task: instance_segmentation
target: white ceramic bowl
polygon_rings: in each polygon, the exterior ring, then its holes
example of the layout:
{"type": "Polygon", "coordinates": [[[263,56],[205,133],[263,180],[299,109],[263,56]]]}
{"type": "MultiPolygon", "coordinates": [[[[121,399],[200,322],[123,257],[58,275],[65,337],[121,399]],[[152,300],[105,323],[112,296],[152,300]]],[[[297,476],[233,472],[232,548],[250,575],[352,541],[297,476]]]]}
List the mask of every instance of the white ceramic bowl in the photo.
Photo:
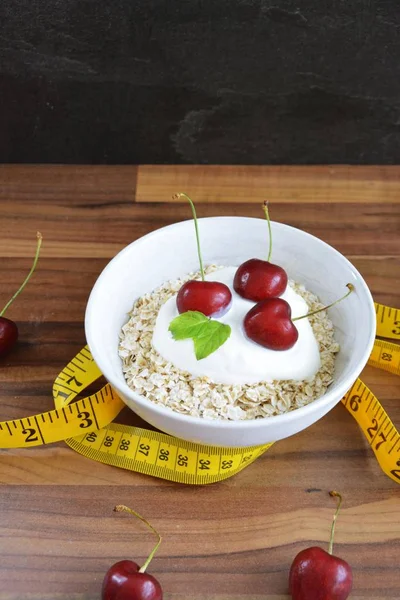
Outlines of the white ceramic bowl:
{"type": "MultiPolygon", "coordinates": [[[[119,333],[135,300],[168,280],[180,277],[198,268],[193,221],[189,220],[154,231],[129,245],[113,258],[100,275],[90,295],[85,316],[85,328],[87,341],[95,361],[108,381],[130,408],[146,421],[165,432],[190,441],[228,447],[244,447],[276,441],[295,434],[317,421],[338,403],[354,382],[365,365],[371,352],[375,334],[375,313],[373,301],[367,285],[359,273],[345,257],[321,240],[300,230],[278,223],[272,223],[273,237],[272,261],[286,269],[290,278],[303,283],[327,305],[346,291],[345,285],[349,282],[355,286],[355,293],[328,311],[335,326],[335,336],[341,348],[336,360],[334,381],[325,394],[311,404],[284,415],[246,421],[212,421],[182,415],[155,404],[131,390],[125,382],[117,349],[119,333]]],[[[268,234],[265,220],[239,217],[217,217],[198,220],[204,264],[238,265],[251,257],[265,258],[268,252],[268,234]]]]}

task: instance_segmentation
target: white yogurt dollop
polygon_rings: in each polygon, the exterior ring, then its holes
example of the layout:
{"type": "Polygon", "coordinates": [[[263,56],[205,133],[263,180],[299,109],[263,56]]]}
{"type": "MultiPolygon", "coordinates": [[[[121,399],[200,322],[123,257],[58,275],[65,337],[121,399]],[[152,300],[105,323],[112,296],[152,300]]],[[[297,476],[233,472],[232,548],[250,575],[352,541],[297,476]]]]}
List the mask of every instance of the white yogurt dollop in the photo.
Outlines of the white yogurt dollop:
{"type": "MultiPolygon", "coordinates": [[[[242,298],[233,289],[233,280],[237,267],[227,267],[205,276],[207,280],[218,281],[226,284],[232,291],[232,305],[229,311],[218,320],[231,326],[231,336],[218,350],[205,358],[197,361],[192,339],[175,341],[168,329],[171,321],[179,315],[176,305],[176,295],[164,303],[159,312],[153,334],[152,343],[155,350],[176,367],[195,376],[208,376],[214,383],[237,384],[250,384],[273,380],[305,380],[313,378],[321,366],[319,348],[308,319],[299,320],[295,324],[299,333],[298,341],[291,349],[284,351],[274,351],[263,347],[248,339],[243,328],[243,320],[246,314],[255,303],[242,298]]],[[[308,310],[307,303],[289,286],[281,297],[289,303],[292,310],[292,318],[306,314],[308,310]]]]}

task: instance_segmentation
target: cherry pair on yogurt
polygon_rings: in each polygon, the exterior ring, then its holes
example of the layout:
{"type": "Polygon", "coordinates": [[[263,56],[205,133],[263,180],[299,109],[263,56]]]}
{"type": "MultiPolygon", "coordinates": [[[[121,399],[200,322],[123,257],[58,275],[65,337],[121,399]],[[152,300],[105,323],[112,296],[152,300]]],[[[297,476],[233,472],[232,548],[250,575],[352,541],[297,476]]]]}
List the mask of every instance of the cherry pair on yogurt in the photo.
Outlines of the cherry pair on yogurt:
{"type": "Polygon", "coordinates": [[[267,220],[269,233],[269,251],[267,260],[253,258],[246,261],[239,266],[234,276],[234,288],[237,294],[244,298],[258,303],[246,314],[243,325],[245,332],[249,339],[267,348],[277,350],[286,350],[293,346],[298,338],[298,331],[290,319],[291,313],[290,305],[285,301],[279,298],[286,290],[288,279],[286,271],[281,267],[270,262],[272,251],[272,233],[267,200],[263,205],[264,214],[267,220]]]}
{"type": "Polygon", "coordinates": [[[293,347],[298,340],[299,334],[294,322],[313,315],[331,307],[348,296],[354,289],[352,284],[347,284],[348,291],[343,297],[329,305],[296,318],[291,319],[291,308],[288,302],[280,297],[286,290],[288,279],[287,274],[283,268],[270,262],[272,250],[272,234],[267,202],[264,202],[263,207],[269,230],[269,252],[267,261],[254,258],[245,262],[237,269],[234,279],[234,289],[241,297],[257,302],[247,313],[243,322],[244,331],[249,339],[266,348],[277,351],[285,351],[293,347]]]}
{"type": "MultiPolygon", "coordinates": [[[[268,223],[269,233],[269,252],[267,261],[255,258],[249,260],[240,265],[235,274],[233,285],[234,289],[242,297],[257,302],[269,298],[278,297],[283,294],[287,286],[288,277],[285,271],[281,267],[270,262],[272,250],[272,235],[267,202],[264,202],[263,209],[268,223]]],[[[198,256],[202,281],[192,280],[185,283],[180,289],[177,296],[177,306],[179,314],[189,311],[198,311],[209,317],[222,317],[229,309],[232,302],[232,295],[228,287],[224,284],[219,282],[205,281],[204,272],[200,248],[197,218],[194,204],[187,194],[179,193],[173,198],[184,198],[191,204],[195,228],[198,256]]]]}
{"type": "Polygon", "coordinates": [[[182,285],[177,295],[177,306],[179,314],[189,311],[197,311],[202,313],[208,317],[218,318],[227,313],[231,306],[232,300],[232,295],[229,287],[220,282],[212,281],[206,281],[204,271],[200,247],[198,225],[196,212],[194,204],[188,195],[184,193],[179,193],[173,198],[185,198],[190,204],[192,211],[194,221],[196,238],[201,277],[201,281],[197,280],[191,280],[182,285]]]}

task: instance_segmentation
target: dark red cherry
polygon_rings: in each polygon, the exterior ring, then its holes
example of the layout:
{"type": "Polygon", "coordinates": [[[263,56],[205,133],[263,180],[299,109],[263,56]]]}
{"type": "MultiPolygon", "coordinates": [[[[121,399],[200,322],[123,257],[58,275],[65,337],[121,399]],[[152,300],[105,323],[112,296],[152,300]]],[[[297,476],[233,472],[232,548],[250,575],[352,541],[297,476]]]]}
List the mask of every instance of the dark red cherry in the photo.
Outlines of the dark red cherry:
{"type": "Polygon", "coordinates": [[[200,248],[200,242],[197,217],[194,204],[188,195],[184,193],[179,193],[174,196],[176,199],[185,198],[191,206],[193,217],[201,277],[201,281],[193,280],[186,282],[179,291],[177,297],[177,307],[180,314],[189,311],[198,311],[209,317],[221,317],[229,310],[232,300],[232,295],[230,289],[224,284],[219,282],[205,281],[205,275],[200,248]]]}
{"type": "Polygon", "coordinates": [[[189,311],[198,311],[209,317],[220,317],[229,310],[232,300],[232,295],[230,290],[225,284],[218,282],[192,280],[185,283],[180,289],[177,296],[177,306],[179,314],[189,311]]]}
{"type": "Polygon", "coordinates": [[[352,587],[353,576],[351,567],[347,562],[333,554],[333,544],[335,525],[342,503],[342,497],[337,491],[331,491],[330,496],[338,498],[338,505],[333,518],[328,552],[319,547],[312,547],[302,550],[294,559],[290,569],[289,578],[289,590],[293,600],[345,600],[349,597],[352,587]]]}
{"type": "Polygon", "coordinates": [[[284,269],[279,266],[264,260],[254,258],[248,260],[239,266],[235,274],[233,286],[235,291],[242,297],[256,302],[269,298],[279,297],[285,292],[287,285],[288,277],[284,269]]]}
{"type": "Polygon", "coordinates": [[[18,339],[18,328],[15,322],[4,317],[0,317],[0,357],[2,357],[9,353],[15,345],[18,339]]]}
{"type": "Polygon", "coordinates": [[[287,301],[280,298],[271,298],[258,302],[246,315],[243,323],[246,334],[250,339],[267,348],[278,351],[291,349],[297,341],[298,337],[298,331],[293,321],[304,319],[326,310],[332,307],[346,298],[353,292],[355,288],[351,283],[346,284],[348,291],[345,295],[326,306],[317,309],[304,315],[291,319],[291,308],[287,301]]]}
{"type": "Polygon", "coordinates": [[[263,202],[263,210],[267,221],[269,233],[269,251],[267,260],[263,260],[255,258],[248,260],[239,266],[234,277],[234,289],[243,298],[257,302],[269,298],[279,297],[285,292],[288,280],[287,274],[283,268],[270,262],[272,251],[272,231],[268,208],[268,202],[263,202]]]}
{"type": "Polygon", "coordinates": [[[162,600],[163,596],[161,587],[159,583],[153,576],[148,574],[146,570],[161,543],[161,537],[155,528],[144,518],[132,509],[124,505],[117,505],[114,509],[115,512],[127,512],[132,514],[144,523],[157,535],[158,541],[142,567],[140,569],[136,562],[129,560],[123,560],[118,562],[111,566],[104,577],[102,589],[102,600],[162,600]]]}
{"type": "Polygon", "coordinates": [[[291,319],[291,307],[285,300],[278,298],[270,298],[259,302],[247,313],[244,319],[244,328],[247,336],[255,342],[269,349],[280,351],[287,350],[294,346],[298,338],[298,331],[291,319]]]}
{"type": "Polygon", "coordinates": [[[139,566],[134,562],[130,560],[123,560],[112,565],[106,574],[103,582],[102,593],[102,600],[162,600],[163,596],[161,587],[157,580],[151,575],[146,572],[143,573],[139,572],[139,566]]]}
{"type": "Polygon", "coordinates": [[[42,240],[42,236],[40,232],[37,232],[37,244],[35,257],[31,269],[23,282],[17,291],[13,295],[0,312],[0,358],[10,352],[15,345],[18,339],[18,326],[11,320],[4,317],[4,315],[8,308],[23,290],[35,270],[39,257],[42,240]]]}
{"type": "Polygon", "coordinates": [[[352,587],[352,571],[350,565],[342,559],[332,555],[319,547],[311,547],[301,551],[295,558],[291,566],[289,578],[289,587],[292,600],[346,600],[350,594],[352,587]]]}

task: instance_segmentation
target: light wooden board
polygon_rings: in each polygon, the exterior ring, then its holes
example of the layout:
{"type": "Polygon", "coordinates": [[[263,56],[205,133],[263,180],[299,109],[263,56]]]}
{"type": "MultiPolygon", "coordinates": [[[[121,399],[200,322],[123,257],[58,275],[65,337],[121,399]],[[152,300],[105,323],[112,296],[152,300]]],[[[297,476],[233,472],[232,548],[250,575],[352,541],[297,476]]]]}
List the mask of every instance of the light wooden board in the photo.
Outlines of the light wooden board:
{"type": "Polygon", "coordinates": [[[350,202],[365,204],[399,203],[400,197],[400,168],[396,166],[357,167],[339,166],[313,166],[307,167],[273,166],[157,166],[139,166],[138,171],[136,202],[171,202],[175,193],[184,192],[188,194],[198,203],[234,202],[239,203],[261,203],[265,200],[274,203],[300,203],[307,204],[346,203],[350,202]]]}

